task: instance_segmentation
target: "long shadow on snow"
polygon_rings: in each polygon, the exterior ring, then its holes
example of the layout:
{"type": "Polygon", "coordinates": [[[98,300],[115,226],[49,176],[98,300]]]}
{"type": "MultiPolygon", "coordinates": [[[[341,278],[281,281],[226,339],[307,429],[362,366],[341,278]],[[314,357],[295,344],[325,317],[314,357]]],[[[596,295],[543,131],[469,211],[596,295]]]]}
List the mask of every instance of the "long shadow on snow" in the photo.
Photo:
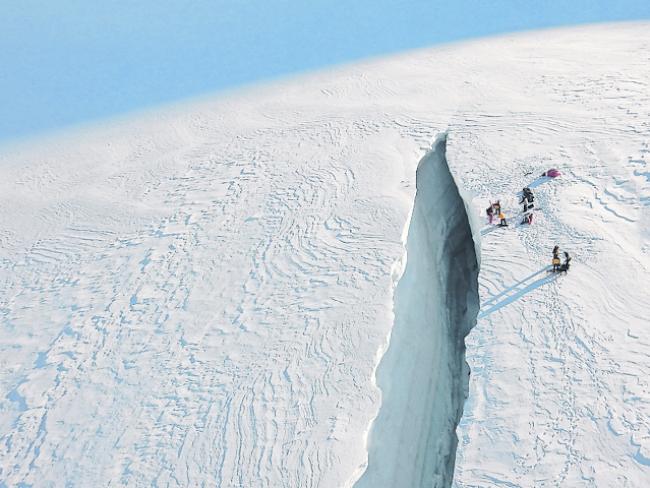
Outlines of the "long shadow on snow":
{"type": "Polygon", "coordinates": [[[499,225],[495,224],[489,224],[483,228],[480,232],[481,236],[487,235],[497,229],[502,229],[505,227],[500,227],[499,225]]]}
{"type": "Polygon", "coordinates": [[[515,223],[508,224],[510,225],[503,227],[497,224],[488,224],[482,228],[480,232],[481,236],[484,236],[498,229],[516,228],[530,225],[519,220],[523,217],[523,212],[519,212],[513,215],[510,219],[510,221],[515,223]]]}
{"type": "Polygon", "coordinates": [[[481,311],[478,316],[479,319],[485,317],[519,299],[534,290],[544,285],[553,281],[557,278],[558,273],[548,274],[534,281],[531,281],[533,278],[543,273],[548,273],[551,267],[546,266],[526,277],[487,300],[481,306],[481,311]],[[511,295],[509,294],[515,292],[511,295]]]}
{"type": "MultiPolygon", "coordinates": [[[[544,176],[539,176],[526,186],[532,190],[552,180],[553,178],[548,177],[544,176]]],[[[516,196],[520,198],[523,194],[523,193],[524,192],[521,191],[517,192],[516,196]]]]}

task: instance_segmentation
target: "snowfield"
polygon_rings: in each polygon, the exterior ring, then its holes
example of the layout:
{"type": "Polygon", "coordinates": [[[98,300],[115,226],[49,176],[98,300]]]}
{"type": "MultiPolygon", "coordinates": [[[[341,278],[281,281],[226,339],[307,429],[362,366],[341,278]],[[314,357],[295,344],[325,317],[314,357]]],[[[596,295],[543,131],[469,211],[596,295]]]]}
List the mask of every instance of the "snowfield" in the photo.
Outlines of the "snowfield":
{"type": "Polygon", "coordinates": [[[650,472],[650,23],[627,23],[545,31],[475,41],[371,61],[165,109],[0,150],[0,486],[103,486],[340,487],[344,486],[569,487],[646,487],[650,472]],[[522,225],[517,193],[526,185],[534,189],[536,209],[532,226],[522,225]],[[554,244],[574,256],[568,275],[547,273],[554,244]],[[483,210],[499,197],[511,225],[504,229],[487,225],[483,210]],[[539,176],[552,166],[564,174],[556,180],[539,176]]]}

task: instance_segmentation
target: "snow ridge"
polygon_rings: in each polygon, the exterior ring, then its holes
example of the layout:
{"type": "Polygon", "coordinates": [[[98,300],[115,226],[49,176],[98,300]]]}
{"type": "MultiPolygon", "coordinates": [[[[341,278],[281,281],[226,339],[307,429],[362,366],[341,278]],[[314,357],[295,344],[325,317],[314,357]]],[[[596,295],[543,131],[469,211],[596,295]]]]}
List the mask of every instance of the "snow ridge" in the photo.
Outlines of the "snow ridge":
{"type": "Polygon", "coordinates": [[[465,360],[464,338],[475,324],[479,308],[478,287],[478,261],[466,208],[446,161],[446,135],[441,135],[419,163],[416,179],[417,191],[406,244],[406,268],[395,289],[394,304],[395,319],[389,346],[377,369],[377,384],[382,392],[382,405],[370,431],[368,468],[355,486],[359,488],[370,486],[451,486],[457,441],[455,430],[460,418],[467,393],[469,368],[465,360]]]}

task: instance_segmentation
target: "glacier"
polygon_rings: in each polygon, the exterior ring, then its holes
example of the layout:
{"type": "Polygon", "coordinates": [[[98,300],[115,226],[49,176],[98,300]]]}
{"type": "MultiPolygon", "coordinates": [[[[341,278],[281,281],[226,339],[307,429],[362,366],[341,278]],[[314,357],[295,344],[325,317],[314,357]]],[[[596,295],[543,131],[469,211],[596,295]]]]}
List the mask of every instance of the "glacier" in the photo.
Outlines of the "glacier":
{"type": "Polygon", "coordinates": [[[643,487],[650,475],[650,342],[647,337],[650,272],[650,65],[647,61],[650,25],[641,22],[579,27],[511,35],[415,51],[166,107],[0,149],[0,486],[268,486],[335,487],[434,484],[455,487],[606,486],[643,487]],[[545,278],[555,244],[574,256],[569,274],[545,278]],[[524,186],[534,186],[536,209],[533,226],[522,225],[518,194],[524,186]],[[500,198],[511,226],[504,229],[486,223],[485,207],[500,198]],[[539,176],[552,166],[564,174],[553,181],[539,176]]]}

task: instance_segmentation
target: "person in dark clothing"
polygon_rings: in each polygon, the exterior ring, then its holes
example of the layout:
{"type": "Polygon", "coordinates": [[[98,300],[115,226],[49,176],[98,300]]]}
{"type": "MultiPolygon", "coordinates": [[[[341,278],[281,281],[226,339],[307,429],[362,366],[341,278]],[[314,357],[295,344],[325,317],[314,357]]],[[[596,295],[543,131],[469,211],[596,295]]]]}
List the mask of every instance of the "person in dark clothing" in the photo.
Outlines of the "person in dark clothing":
{"type": "Polygon", "coordinates": [[[569,255],[569,253],[565,251],[564,254],[564,263],[560,266],[559,271],[562,272],[568,272],[570,266],[570,262],[572,258],[569,255]]]}
{"type": "Polygon", "coordinates": [[[490,225],[491,223],[492,225],[494,213],[494,208],[493,204],[489,204],[491,205],[486,209],[486,211],[490,225]]]}
{"type": "Polygon", "coordinates": [[[522,224],[532,224],[533,211],[534,205],[534,197],[530,188],[527,187],[523,189],[523,193],[522,198],[519,203],[523,205],[523,217],[522,224]]]}
{"type": "Polygon", "coordinates": [[[559,246],[556,245],[553,249],[553,253],[552,266],[553,266],[552,271],[555,272],[559,271],[561,263],[559,255],[559,246]]]}
{"type": "Polygon", "coordinates": [[[533,214],[533,207],[531,204],[530,206],[525,203],[524,202],[523,213],[523,218],[521,224],[532,224],[533,214]]]}

